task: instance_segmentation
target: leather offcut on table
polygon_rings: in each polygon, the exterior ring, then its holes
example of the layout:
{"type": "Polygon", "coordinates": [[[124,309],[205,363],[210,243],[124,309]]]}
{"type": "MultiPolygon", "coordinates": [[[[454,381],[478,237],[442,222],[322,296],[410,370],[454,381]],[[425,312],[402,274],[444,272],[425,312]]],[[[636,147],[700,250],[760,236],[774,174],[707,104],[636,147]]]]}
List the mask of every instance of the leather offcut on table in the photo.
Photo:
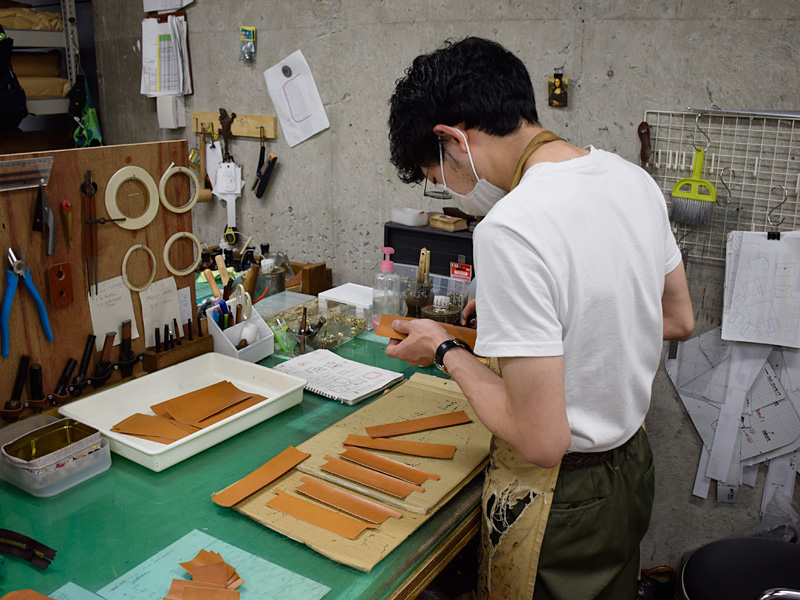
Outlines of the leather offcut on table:
{"type": "Polygon", "coordinates": [[[299,492],[323,503],[375,524],[380,524],[390,517],[401,518],[402,514],[398,511],[373,501],[363,498],[352,493],[330,485],[311,477],[303,476],[301,479],[303,484],[294,488],[299,492]]]}
{"type": "Polygon", "coordinates": [[[347,446],[353,446],[380,450],[423,457],[446,459],[452,458],[456,450],[456,446],[451,445],[380,438],[374,438],[350,434],[343,443],[347,446]]]}
{"type": "Polygon", "coordinates": [[[365,428],[367,435],[372,438],[382,438],[395,436],[441,428],[463,424],[472,422],[471,418],[463,411],[457,411],[452,413],[448,413],[404,421],[368,427],[365,428]]]}
{"type": "Polygon", "coordinates": [[[424,492],[424,488],[362,466],[330,456],[325,456],[326,462],[321,466],[322,470],[371,487],[399,498],[405,498],[414,491],[424,492]]]}
{"type": "Polygon", "coordinates": [[[376,528],[374,524],[364,522],[349,516],[312,503],[280,490],[276,489],[276,496],[268,501],[267,505],[274,509],[306,522],[317,526],[352,540],[359,536],[364,530],[376,528]]]}
{"type": "Polygon", "coordinates": [[[439,476],[435,474],[427,472],[423,470],[372,452],[353,446],[348,446],[339,456],[348,460],[417,485],[421,485],[429,479],[438,480],[439,476]]]}

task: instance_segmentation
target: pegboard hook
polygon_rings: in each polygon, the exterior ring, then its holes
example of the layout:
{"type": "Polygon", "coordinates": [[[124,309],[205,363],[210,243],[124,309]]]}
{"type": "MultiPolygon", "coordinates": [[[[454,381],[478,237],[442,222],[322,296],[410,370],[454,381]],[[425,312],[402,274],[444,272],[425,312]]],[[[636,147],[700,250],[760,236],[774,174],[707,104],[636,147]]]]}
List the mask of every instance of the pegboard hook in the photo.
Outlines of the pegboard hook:
{"type": "Polygon", "coordinates": [[[724,208],[730,203],[732,196],[731,190],[726,182],[724,178],[725,171],[730,171],[732,180],[736,175],[734,170],[730,167],[724,167],[719,173],[719,177],[720,181],[726,190],[727,192],[727,198],[724,202],[720,202],[719,198],[717,198],[717,204],[724,208]]]}
{"type": "MultiPolygon", "coordinates": [[[[711,144],[711,140],[708,134],[700,127],[699,123],[699,119],[701,114],[697,113],[695,121],[696,129],[705,136],[707,141],[707,145],[705,146],[704,150],[708,150],[711,144]]],[[[694,137],[692,137],[692,144],[696,151],[699,149],[694,141],[694,137]]]]}
{"type": "Polygon", "coordinates": [[[779,222],[776,223],[772,221],[771,216],[772,212],[776,210],[786,202],[788,198],[788,191],[786,187],[780,185],[778,186],[773,186],[770,190],[768,197],[768,200],[771,195],[772,191],[776,189],[782,189],[783,193],[783,198],[781,202],[768,211],[767,216],[767,221],[772,227],[774,231],[777,231],[779,227],[784,221],[783,217],[779,222]]]}

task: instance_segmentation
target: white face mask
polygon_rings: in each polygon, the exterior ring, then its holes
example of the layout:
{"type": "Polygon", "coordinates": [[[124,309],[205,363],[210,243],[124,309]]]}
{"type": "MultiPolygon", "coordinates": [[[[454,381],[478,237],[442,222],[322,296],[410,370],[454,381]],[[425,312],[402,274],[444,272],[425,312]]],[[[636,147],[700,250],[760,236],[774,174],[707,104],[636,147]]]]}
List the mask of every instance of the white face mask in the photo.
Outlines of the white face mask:
{"type": "Polygon", "coordinates": [[[474,164],[466,137],[460,130],[455,129],[464,139],[467,149],[468,155],[473,172],[478,182],[468,194],[464,195],[459,194],[448,188],[444,177],[443,156],[441,141],[439,146],[440,160],[440,165],[442,177],[442,182],[444,186],[456,202],[460,210],[467,214],[477,216],[485,216],[494,205],[508,193],[484,179],[479,178],[476,170],[474,164]]]}

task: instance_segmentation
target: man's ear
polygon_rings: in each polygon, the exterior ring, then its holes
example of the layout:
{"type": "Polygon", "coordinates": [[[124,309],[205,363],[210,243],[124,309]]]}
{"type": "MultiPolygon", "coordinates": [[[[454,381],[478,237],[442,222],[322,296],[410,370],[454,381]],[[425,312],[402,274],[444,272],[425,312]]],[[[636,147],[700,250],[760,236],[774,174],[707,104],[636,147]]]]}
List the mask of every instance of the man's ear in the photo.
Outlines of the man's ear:
{"type": "Polygon", "coordinates": [[[462,127],[455,127],[442,124],[436,124],[433,129],[434,133],[441,138],[442,142],[452,140],[458,144],[459,150],[465,154],[467,153],[468,132],[462,127]]]}

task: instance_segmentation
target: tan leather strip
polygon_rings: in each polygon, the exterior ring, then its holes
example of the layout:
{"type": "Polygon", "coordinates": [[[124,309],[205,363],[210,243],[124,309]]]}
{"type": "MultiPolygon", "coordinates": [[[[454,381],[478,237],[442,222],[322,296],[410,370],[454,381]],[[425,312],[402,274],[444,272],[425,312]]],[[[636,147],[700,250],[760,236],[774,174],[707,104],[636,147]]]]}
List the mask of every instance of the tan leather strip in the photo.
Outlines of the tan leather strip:
{"type": "Polygon", "coordinates": [[[380,524],[390,517],[401,518],[402,514],[398,511],[322,482],[311,477],[305,476],[301,478],[304,483],[295,489],[303,494],[355,516],[376,524],[380,524]]]}
{"type": "Polygon", "coordinates": [[[224,589],[224,586],[220,586],[206,583],[199,583],[195,581],[182,579],[173,579],[172,584],[168,593],[163,600],[182,600],[184,597],[184,589],[189,586],[194,587],[205,587],[213,589],[224,589]]]}
{"type": "MultiPolygon", "coordinates": [[[[416,320],[412,317],[406,317],[383,314],[378,327],[374,332],[376,335],[401,340],[406,338],[407,334],[399,333],[393,329],[391,325],[394,320],[403,320],[407,321],[416,320]]],[[[470,347],[474,349],[477,334],[475,329],[443,323],[440,323],[449,334],[466,342],[470,347]]]]}
{"type": "Polygon", "coordinates": [[[374,439],[367,436],[361,436],[350,434],[343,443],[346,445],[381,450],[417,456],[446,459],[452,458],[456,450],[456,446],[421,442],[413,442],[404,440],[400,440],[379,438],[374,439]]]}
{"type": "Polygon", "coordinates": [[[367,528],[377,528],[374,524],[367,523],[354,518],[312,503],[277,489],[276,496],[267,502],[267,505],[274,509],[347,538],[354,539],[367,528]]]}
{"type": "Polygon", "coordinates": [[[216,584],[226,588],[228,579],[227,572],[227,566],[225,562],[217,562],[211,564],[196,566],[192,572],[192,580],[198,582],[216,584]]]}
{"type": "Polygon", "coordinates": [[[244,478],[221,491],[212,495],[212,500],[217,504],[224,507],[231,507],[275,480],[311,455],[301,451],[291,446],[244,478]]]}
{"type": "Polygon", "coordinates": [[[168,443],[180,439],[191,434],[187,429],[178,425],[173,421],[168,419],[164,419],[158,416],[135,413],[111,427],[111,431],[126,434],[138,436],[148,436],[148,438],[161,438],[169,440],[161,443],[168,443]]]}
{"type": "Polygon", "coordinates": [[[321,465],[322,470],[371,487],[400,498],[406,498],[412,491],[424,492],[424,488],[378,472],[368,468],[330,456],[324,457],[328,462],[321,465]]]}
{"type": "Polygon", "coordinates": [[[368,451],[357,447],[346,447],[346,450],[339,455],[349,460],[370,468],[418,485],[422,485],[428,479],[438,480],[439,476],[395,460],[368,451]]]}
{"type": "Polygon", "coordinates": [[[188,586],[184,589],[183,600],[239,600],[240,596],[240,592],[226,589],[213,589],[190,586],[188,586]]]}
{"type": "Polygon", "coordinates": [[[473,422],[463,410],[455,412],[437,415],[393,423],[368,427],[365,428],[367,434],[372,438],[378,438],[389,437],[458,425],[473,422]]]}

